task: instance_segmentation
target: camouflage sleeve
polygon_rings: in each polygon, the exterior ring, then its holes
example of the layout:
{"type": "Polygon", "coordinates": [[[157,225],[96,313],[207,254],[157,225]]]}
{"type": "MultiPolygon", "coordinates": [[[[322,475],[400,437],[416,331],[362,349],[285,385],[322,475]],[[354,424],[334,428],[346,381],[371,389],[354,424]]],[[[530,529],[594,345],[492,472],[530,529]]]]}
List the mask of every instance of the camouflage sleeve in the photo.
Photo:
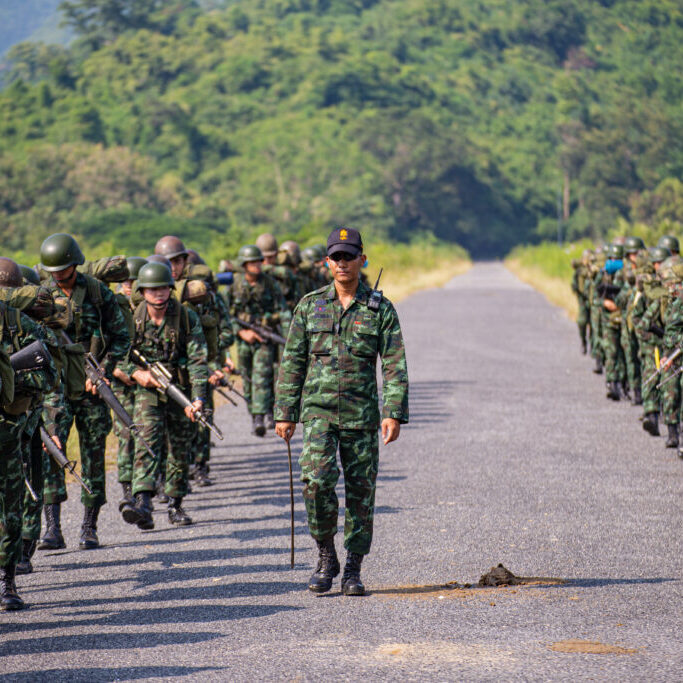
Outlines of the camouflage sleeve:
{"type": "Polygon", "coordinates": [[[408,389],[408,377],[405,351],[398,316],[392,304],[385,299],[382,314],[380,330],[379,349],[381,361],[383,378],[382,399],[382,418],[396,418],[401,423],[407,423],[409,418],[408,389]]]}
{"type": "Polygon", "coordinates": [[[285,333],[287,332],[291,319],[291,314],[282,290],[277,282],[273,279],[271,279],[273,289],[274,311],[270,314],[266,314],[264,322],[267,326],[271,326],[281,324],[285,333]]]}
{"type": "Polygon", "coordinates": [[[656,322],[660,308],[660,304],[659,300],[653,300],[648,306],[644,314],[636,324],[636,328],[639,333],[642,340],[651,343],[658,343],[662,338],[652,330],[652,327],[656,322]]]}
{"type": "Polygon", "coordinates": [[[222,360],[229,355],[229,348],[234,344],[235,338],[232,328],[229,310],[223,298],[216,292],[215,297],[216,307],[218,311],[220,320],[219,327],[218,343],[220,355],[222,360]]]}
{"type": "Polygon", "coordinates": [[[574,268],[573,271],[572,281],[571,284],[571,288],[574,293],[578,295],[579,293],[578,281],[578,277],[579,273],[577,268],[574,268]]]}
{"type": "MultiPolygon", "coordinates": [[[[46,367],[39,370],[31,370],[23,371],[19,374],[15,375],[20,382],[21,386],[25,387],[32,392],[44,392],[49,390],[57,383],[57,368],[50,354],[46,367]]],[[[48,349],[48,340],[42,327],[25,314],[20,314],[21,335],[19,337],[21,349],[36,341],[41,341],[48,349]]]]}
{"type": "Polygon", "coordinates": [[[64,389],[65,383],[65,379],[61,370],[63,367],[63,361],[60,356],[61,351],[57,337],[54,331],[48,328],[44,328],[47,341],[48,347],[53,356],[56,361],[57,370],[60,375],[59,379],[50,391],[46,392],[43,397],[42,416],[43,424],[50,435],[53,436],[57,434],[57,422],[62,419],[66,409],[64,389]]]}
{"type": "Polygon", "coordinates": [[[308,338],[306,332],[306,304],[304,300],[297,305],[294,311],[280,365],[275,391],[274,420],[279,421],[299,422],[300,417],[301,403],[303,387],[306,376],[306,371],[308,359],[308,338]]]}
{"type": "Polygon", "coordinates": [[[203,333],[200,320],[197,314],[193,311],[188,309],[190,328],[189,334],[186,340],[186,347],[187,369],[189,376],[192,389],[192,399],[199,398],[205,400],[207,392],[208,368],[207,363],[208,353],[206,341],[203,333]]]}
{"type": "Polygon", "coordinates": [[[110,379],[115,367],[123,362],[126,357],[130,347],[131,341],[127,325],[115,296],[113,292],[103,284],[101,286],[103,295],[102,314],[102,324],[103,332],[108,341],[107,353],[101,362],[106,374],[110,379]]]}

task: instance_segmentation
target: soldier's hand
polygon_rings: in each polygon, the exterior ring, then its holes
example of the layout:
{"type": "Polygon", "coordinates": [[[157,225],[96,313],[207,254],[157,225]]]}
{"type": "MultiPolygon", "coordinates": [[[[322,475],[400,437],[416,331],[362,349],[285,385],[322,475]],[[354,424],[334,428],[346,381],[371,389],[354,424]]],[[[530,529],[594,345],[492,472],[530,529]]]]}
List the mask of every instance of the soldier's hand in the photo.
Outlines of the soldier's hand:
{"type": "Polygon", "coordinates": [[[253,344],[257,342],[264,342],[263,338],[254,331],[249,329],[243,329],[238,332],[239,337],[244,341],[249,344],[253,344]]]}
{"type": "Polygon", "coordinates": [[[287,421],[277,421],[275,427],[275,433],[286,441],[289,442],[293,436],[296,428],[296,423],[287,421]]]}
{"type": "Polygon", "coordinates": [[[399,436],[400,432],[400,425],[399,421],[393,418],[386,418],[382,420],[381,427],[382,436],[384,445],[396,440],[399,436]]]}
{"type": "Polygon", "coordinates": [[[192,422],[196,422],[196,412],[201,412],[203,408],[203,401],[198,400],[193,402],[191,406],[186,406],[184,409],[185,414],[192,422]]]}
{"type": "Polygon", "coordinates": [[[134,380],[142,387],[150,389],[159,387],[158,383],[153,377],[150,371],[146,370],[138,369],[133,373],[132,378],[134,380]]]}
{"type": "Polygon", "coordinates": [[[113,370],[113,376],[123,383],[127,386],[131,386],[135,385],[135,381],[119,368],[118,367],[113,370]]]}
{"type": "Polygon", "coordinates": [[[234,364],[230,358],[227,358],[224,365],[223,372],[228,375],[232,373],[235,369],[235,365],[234,364]]]}
{"type": "Polygon", "coordinates": [[[52,440],[60,450],[62,450],[62,445],[60,440],[58,436],[56,435],[52,436],[51,437],[52,440]]]}
{"type": "Polygon", "coordinates": [[[603,303],[604,307],[607,311],[612,312],[616,311],[618,307],[617,306],[614,302],[614,301],[607,299],[605,299],[603,303]]]}
{"type": "Polygon", "coordinates": [[[216,370],[209,376],[208,381],[212,386],[217,386],[224,377],[224,373],[220,370],[216,370]]]}
{"type": "MultiPolygon", "coordinates": [[[[95,385],[88,377],[85,382],[85,391],[90,393],[93,395],[97,395],[97,389],[95,385]]],[[[108,385],[110,385],[110,383],[105,377],[101,379],[108,385]]]]}

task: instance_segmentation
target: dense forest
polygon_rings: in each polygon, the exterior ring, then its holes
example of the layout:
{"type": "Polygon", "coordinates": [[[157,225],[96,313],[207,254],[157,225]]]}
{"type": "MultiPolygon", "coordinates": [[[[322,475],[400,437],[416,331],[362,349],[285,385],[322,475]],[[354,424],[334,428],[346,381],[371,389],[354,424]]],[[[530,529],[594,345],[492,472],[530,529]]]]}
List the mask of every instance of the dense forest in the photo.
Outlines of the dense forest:
{"type": "Polygon", "coordinates": [[[683,224],[683,11],[679,0],[232,0],[200,3],[176,0],[70,0],[59,5],[64,28],[76,37],[68,46],[20,42],[7,52],[0,96],[0,239],[9,249],[34,249],[49,231],[72,230],[93,244],[104,240],[131,249],[148,247],[154,235],[172,231],[193,235],[200,244],[236,243],[263,229],[307,239],[334,223],[347,222],[379,238],[407,241],[427,235],[463,244],[474,256],[505,253],[514,244],[555,236],[559,223],[565,239],[605,235],[621,220],[683,224]]]}

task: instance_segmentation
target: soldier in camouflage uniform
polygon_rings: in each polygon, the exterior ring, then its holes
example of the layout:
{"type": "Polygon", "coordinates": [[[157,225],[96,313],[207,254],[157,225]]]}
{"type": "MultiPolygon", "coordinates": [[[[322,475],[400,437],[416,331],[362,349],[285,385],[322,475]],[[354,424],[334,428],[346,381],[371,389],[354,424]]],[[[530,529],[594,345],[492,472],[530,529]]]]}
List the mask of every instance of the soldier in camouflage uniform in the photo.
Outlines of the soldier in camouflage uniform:
{"type": "MultiPolygon", "coordinates": [[[[247,245],[239,249],[238,262],[244,269],[243,273],[235,274],[235,279],[230,289],[231,317],[273,329],[280,324],[288,325],[291,316],[278,284],[271,278],[262,272],[263,255],[256,245],[247,245]]],[[[238,339],[238,362],[244,385],[244,393],[249,411],[252,416],[254,435],[261,437],[266,433],[265,415],[272,414],[273,404],[273,366],[275,359],[275,350],[273,345],[263,339],[254,331],[240,327],[238,323],[233,320],[233,330],[238,339]]]]}
{"type": "Polygon", "coordinates": [[[682,276],[680,258],[673,256],[662,262],[658,272],[659,278],[667,293],[651,302],[641,320],[641,327],[660,339],[662,355],[660,380],[662,384],[660,391],[662,417],[667,425],[668,437],[666,443],[666,448],[677,448],[679,444],[679,429],[681,406],[681,390],[679,378],[673,378],[681,364],[681,357],[672,363],[666,360],[676,349],[678,336],[677,332],[679,321],[672,317],[674,300],[677,295],[682,276]]]}
{"type": "Polygon", "coordinates": [[[358,280],[364,258],[360,233],[351,229],[341,228],[333,231],[328,239],[329,263],[335,282],[304,297],[295,310],[278,377],[275,412],[277,434],[289,442],[299,421],[303,421],[304,445],[300,460],[309,528],[319,550],[318,565],[308,584],[312,592],[327,592],[340,569],[334,543],[338,517],[338,501],[335,488],[339,475],[336,454],[338,448],[345,481],[346,503],[344,544],[348,552],[342,582],[342,592],[347,595],[364,595],[364,587],[359,576],[363,556],[369,552],[372,538],[375,492],[378,467],[378,428],[380,424],[376,370],[377,355],[381,358],[383,379],[382,437],[385,444],[397,439],[401,424],[408,422],[408,375],[401,332],[396,310],[386,298],[371,297],[371,290],[358,280]]]}
{"type": "MultiPolygon", "coordinates": [[[[113,370],[125,357],[130,341],[125,322],[113,292],[99,280],[77,271],[76,267],[85,261],[80,248],[72,236],[60,233],[48,237],[41,246],[41,268],[51,274],[45,283],[55,300],[64,300],[73,309],[73,320],[64,330],[73,343],[88,352],[92,352],[103,368],[106,382],[111,383],[113,370]]],[[[80,549],[98,548],[97,521],[101,506],[106,502],[105,487],[105,452],[107,435],[113,426],[109,408],[99,396],[91,381],[86,379],[84,393],[78,397],[67,396],[58,424],[58,433],[61,443],[66,447],[69,433],[74,422],[78,431],[82,477],[92,492],[81,491],[81,500],[84,506],[84,515],[79,544],[80,549]]],[[[63,470],[51,461],[45,472],[44,508],[47,529],[37,549],[51,550],[65,547],[60,525],[60,505],[67,497],[63,470]]]]}
{"type": "MultiPolygon", "coordinates": [[[[133,503],[132,486],[135,441],[134,437],[123,425],[120,421],[114,420],[113,429],[118,440],[117,467],[118,480],[122,488],[123,496],[119,503],[119,512],[126,503],[133,503]]],[[[119,291],[115,294],[130,337],[134,334],[133,312],[135,308],[132,300],[133,290],[140,268],[148,262],[141,257],[128,257],[127,262],[129,277],[120,284],[119,291]]],[[[134,411],[135,389],[136,384],[121,368],[116,368],[113,373],[114,377],[111,387],[116,397],[128,414],[132,416],[134,411]]]]}
{"type": "Polygon", "coordinates": [[[591,354],[595,362],[595,366],[593,372],[597,374],[602,374],[604,365],[604,354],[602,342],[602,299],[599,294],[598,290],[597,283],[601,276],[601,272],[606,262],[605,254],[603,248],[597,248],[591,261],[589,270],[590,278],[588,289],[588,299],[590,310],[591,350],[591,354]]]}
{"type": "MultiPolygon", "coordinates": [[[[47,354],[45,368],[22,371],[15,374],[9,363],[9,356],[36,341],[46,344],[47,340],[41,327],[27,316],[0,301],[0,379],[0,483],[0,582],[0,610],[18,610],[25,606],[17,591],[15,581],[16,567],[21,558],[22,548],[22,502],[24,487],[24,478],[21,449],[21,436],[28,418],[28,410],[40,395],[53,387],[57,379],[57,372],[51,357],[47,354]]],[[[0,259],[0,280],[11,286],[14,279],[21,283],[21,274],[15,263],[8,259],[0,259]]]]}
{"type": "Polygon", "coordinates": [[[670,251],[672,256],[678,257],[680,253],[680,249],[679,240],[675,236],[669,235],[665,235],[660,238],[657,245],[659,247],[667,249],[670,251]]]}
{"type": "MultiPolygon", "coordinates": [[[[234,369],[229,350],[234,342],[228,307],[222,297],[218,293],[218,287],[213,273],[196,251],[188,249],[178,237],[168,235],[159,239],[155,246],[155,254],[164,256],[169,259],[179,301],[184,305],[190,307],[199,317],[207,344],[209,376],[208,381],[210,386],[218,386],[234,369]],[[197,287],[198,283],[204,283],[204,289],[197,287]]],[[[194,431],[190,434],[187,449],[190,466],[190,477],[196,479],[199,486],[208,486],[212,484],[209,474],[210,448],[211,439],[209,429],[200,425],[194,425],[194,431]]],[[[213,424],[214,414],[213,391],[208,391],[204,414],[209,422],[213,424]]]]}
{"type": "MultiPolygon", "coordinates": [[[[262,271],[277,281],[289,309],[291,313],[298,302],[304,294],[301,287],[301,282],[289,265],[285,263],[278,263],[278,256],[279,250],[277,241],[273,235],[266,233],[259,236],[256,241],[256,245],[260,248],[264,258],[262,271]]],[[[282,333],[286,338],[288,330],[286,325],[282,325],[282,333]]]]}
{"type": "MultiPolygon", "coordinates": [[[[193,409],[201,411],[206,401],[207,365],[207,349],[199,318],[193,311],[181,305],[171,294],[174,283],[171,273],[165,265],[158,263],[148,263],[141,268],[138,275],[138,287],[144,298],[134,312],[135,333],[131,348],[142,354],[150,363],[161,362],[172,374],[175,382],[192,402],[193,409]]],[[[196,421],[191,406],[184,409],[158,391],[159,386],[148,370],[136,367],[132,361],[127,368],[127,374],[138,383],[135,394],[134,422],[142,426],[142,436],[154,451],[160,450],[162,444],[168,437],[169,447],[166,465],[165,492],[169,499],[168,515],[170,523],[181,526],[188,525],[193,522],[182,508],[182,500],[187,495],[188,477],[187,444],[193,433],[189,428],[196,421]]],[[[133,481],[134,504],[127,504],[121,509],[124,521],[144,529],[154,528],[151,512],[151,497],[155,489],[158,463],[148,452],[141,442],[136,442],[133,481]]]]}
{"type": "MultiPolygon", "coordinates": [[[[663,326],[660,322],[661,300],[668,298],[668,292],[662,285],[656,274],[660,264],[672,254],[668,249],[656,247],[649,252],[649,266],[643,266],[637,276],[637,293],[633,303],[631,316],[638,341],[639,351],[643,378],[651,378],[657,370],[656,357],[660,351],[663,326]],[[650,312],[646,319],[645,315],[652,303],[657,303],[650,312]],[[658,327],[659,332],[655,331],[653,327],[658,327]],[[654,322],[653,317],[658,318],[654,322]]],[[[657,386],[659,379],[658,378],[642,384],[643,411],[643,429],[653,436],[660,436],[658,421],[660,406],[660,398],[657,386]]]]}
{"type": "Polygon", "coordinates": [[[590,313],[590,307],[588,299],[589,273],[589,263],[591,254],[590,250],[585,250],[581,260],[573,263],[574,271],[572,281],[572,290],[577,298],[578,309],[577,320],[577,325],[581,343],[582,354],[587,354],[587,340],[586,336],[589,325],[590,313]]]}

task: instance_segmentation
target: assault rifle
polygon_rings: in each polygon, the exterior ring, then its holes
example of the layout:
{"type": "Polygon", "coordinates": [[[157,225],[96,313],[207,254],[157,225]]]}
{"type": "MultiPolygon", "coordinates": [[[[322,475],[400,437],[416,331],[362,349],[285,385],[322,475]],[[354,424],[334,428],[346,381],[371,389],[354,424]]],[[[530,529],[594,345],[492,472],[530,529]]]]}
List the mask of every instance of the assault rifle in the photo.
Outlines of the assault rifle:
{"type": "MultiPolygon", "coordinates": [[[[132,418],[123,406],[119,401],[111,388],[104,379],[105,375],[104,369],[96,359],[92,352],[85,353],[85,372],[87,377],[92,383],[101,399],[104,401],[124,427],[137,439],[141,442],[150,455],[158,461],[158,458],[141,434],[139,426],[134,423],[132,418]]],[[[68,344],[73,344],[73,342],[63,330],[61,333],[68,344]]]]}
{"type": "Polygon", "coordinates": [[[209,429],[221,440],[225,439],[220,429],[208,421],[201,411],[196,409],[180,388],[172,382],[172,374],[163,364],[157,361],[151,362],[146,359],[138,350],[132,348],[131,355],[132,359],[145,370],[150,372],[153,378],[159,384],[158,391],[164,394],[183,408],[190,407],[197,422],[204,427],[209,429]]]}
{"type": "Polygon", "coordinates": [[[247,322],[238,318],[233,318],[239,325],[246,329],[249,329],[257,333],[260,337],[269,342],[274,344],[285,345],[286,343],[286,339],[270,329],[253,323],[247,322]]]}
{"type": "MultiPolygon", "coordinates": [[[[659,376],[662,370],[661,365],[657,370],[648,377],[643,383],[643,387],[647,386],[659,376]]],[[[667,365],[669,365],[680,356],[683,352],[683,347],[678,347],[667,360],[667,365]]],[[[679,374],[682,370],[679,368],[675,374],[668,378],[656,386],[659,388],[670,381],[679,374]]]]}
{"type": "Polygon", "coordinates": [[[600,298],[613,300],[621,291],[622,287],[618,285],[604,283],[600,283],[597,288],[597,292],[600,298]]]}
{"type": "Polygon", "coordinates": [[[61,468],[69,471],[88,494],[93,495],[91,490],[75,470],[75,461],[69,461],[64,453],[55,443],[43,426],[40,426],[40,435],[45,448],[53,459],[61,468]]]}

